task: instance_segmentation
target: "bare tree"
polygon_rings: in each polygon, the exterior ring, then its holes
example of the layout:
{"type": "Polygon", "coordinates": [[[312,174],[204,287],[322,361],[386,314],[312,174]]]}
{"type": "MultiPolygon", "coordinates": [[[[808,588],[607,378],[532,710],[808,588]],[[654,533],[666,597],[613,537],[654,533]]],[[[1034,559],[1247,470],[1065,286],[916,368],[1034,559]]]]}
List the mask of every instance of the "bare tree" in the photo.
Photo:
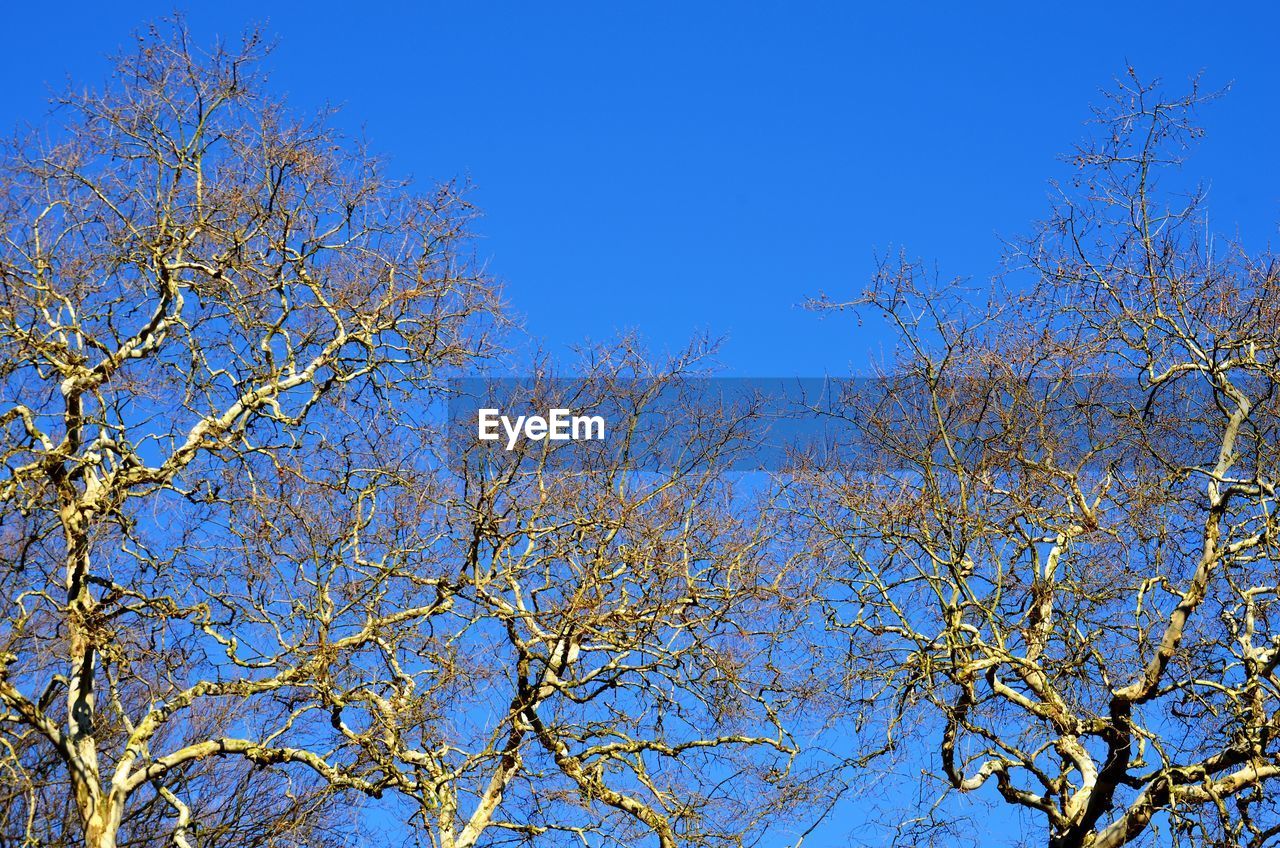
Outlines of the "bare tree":
{"type": "MultiPolygon", "coordinates": [[[[736,418],[713,406],[665,442],[675,457],[655,466],[632,424],[663,386],[678,391],[698,354],[652,368],[628,340],[589,355],[564,406],[621,408],[619,437],[603,445],[451,446],[440,420],[441,378],[487,352],[496,296],[466,254],[467,205],[450,185],[417,195],[320,120],[298,121],[262,89],[259,40],[202,54],[177,30],[146,35],[119,61],[113,86],[62,100],[66,124],[52,139],[19,143],[5,159],[0,264],[0,417],[5,429],[0,585],[0,769],[5,776],[4,838],[14,844],[287,846],[342,840],[353,798],[381,799],[416,840],[444,848],[511,842],[741,846],[804,818],[841,789],[829,767],[803,753],[795,728],[821,729],[835,702],[802,637],[815,595],[798,559],[773,549],[775,513],[732,473],[736,418]]],[[[535,400],[559,384],[536,379],[535,400]]]]}
{"type": "MultiPolygon", "coordinates": [[[[858,391],[847,400],[852,449],[844,461],[800,467],[808,492],[792,501],[843,590],[831,595],[831,620],[858,648],[852,674],[884,700],[892,732],[920,731],[933,747],[930,770],[951,791],[978,792],[1028,812],[1044,826],[1032,840],[1060,848],[1105,848],[1142,842],[1261,846],[1275,844],[1280,828],[1273,780],[1280,774],[1280,620],[1277,616],[1277,390],[1280,386],[1280,279],[1275,258],[1207,241],[1202,191],[1178,190],[1180,153],[1199,132],[1192,120],[1199,94],[1171,100],[1131,75],[1099,114],[1098,140],[1071,157],[1077,174],[1059,193],[1053,216],[1014,255],[1014,291],[995,293],[984,310],[954,285],[935,289],[917,264],[887,264],[857,305],[888,319],[902,341],[900,355],[874,391],[858,391]]],[[[931,825],[946,821],[945,806],[914,820],[905,839],[922,844],[931,825]]]]}
{"type": "MultiPolygon", "coordinates": [[[[371,614],[339,637],[324,629],[334,604],[299,561],[263,540],[264,561],[236,562],[211,539],[277,505],[260,488],[291,472],[302,458],[330,458],[365,418],[394,422],[408,402],[421,403],[439,370],[478,351],[477,322],[493,295],[464,252],[468,206],[449,185],[421,195],[384,176],[379,162],[340,138],[324,119],[301,121],[263,93],[256,62],[264,51],[258,37],[204,55],[190,47],[180,25],[170,35],[152,31],[119,59],[111,87],[61,99],[62,128],[15,144],[5,156],[0,204],[0,420],[5,424],[0,646],[0,729],[8,783],[18,790],[6,822],[26,828],[25,845],[61,838],[66,800],[48,788],[66,784],[84,843],[98,848],[133,841],[138,805],[164,802],[172,815],[172,843],[194,845],[198,804],[175,790],[198,787],[211,758],[234,758],[244,764],[303,763],[331,786],[375,791],[387,780],[316,746],[290,747],[278,741],[297,713],[289,691],[322,674],[329,655],[373,646],[385,621],[371,614]],[[288,595],[280,579],[296,580],[301,594],[288,595]]],[[[388,471],[341,468],[324,478],[334,509],[373,499],[388,471]]],[[[237,779],[229,772],[212,784],[230,792],[237,779]]],[[[358,524],[345,516],[336,538],[358,524]]]]}
{"type": "MultiPolygon", "coordinates": [[[[350,846],[352,837],[363,829],[363,822],[346,797],[331,791],[323,782],[304,773],[283,774],[280,770],[262,770],[249,761],[234,762],[207,760],[169,776],[162,793],[154,783],[141,787],[129,802],[126,831],[117,844],[128,846],[163,846],[173,844],[178,817],[167,796],[190,800],[189,818],[182,833],[193,844],[212,846],[259,846],[263,848],[350,846]]],[[[7,778],[0,792],[0,846],[70,846],[83,844],[82,828],[63,760],[47,746],[16,733],[5,737],[11,747],[4,761],[7,778]]],[[[202,716],[194,716],[187,737],[194,740],[216,723],[226,724],[225,716],[212,723],[202,716]]]]}
{"type": "Polygon", "coordinates": [[[757,413],[753,407],[725,408],[702,395],[697,350],[656,368],[628,342],[595,350],[575,380],[536,378],[508,396],[503,408],[567,408],[607,416],[615,437],[599,442],[525,442],[514,451],[476,444],[463,462],[455,551],[438,564],[453,602],[448,616],[412,654],[432,657],[434,666],[416,689],[405,682],[401,692],[423,699],[413,714],[431,718],[429,757],[418,756],[424,813],[439,845],[454,848],[563,834],[567,843],[634,845],[647,834],[661,845],[750,845],[771,827],[804,826],[839,787],[797,731],[818,727],[835,704],[803,638],[814,595],[799,561],[776,555],[776,517],[759,485],[729,471],[735,458],[752,449],[744,422],[757,413]],[[657,423],[641,427],[639,416],[658,412],[657,423]]]}

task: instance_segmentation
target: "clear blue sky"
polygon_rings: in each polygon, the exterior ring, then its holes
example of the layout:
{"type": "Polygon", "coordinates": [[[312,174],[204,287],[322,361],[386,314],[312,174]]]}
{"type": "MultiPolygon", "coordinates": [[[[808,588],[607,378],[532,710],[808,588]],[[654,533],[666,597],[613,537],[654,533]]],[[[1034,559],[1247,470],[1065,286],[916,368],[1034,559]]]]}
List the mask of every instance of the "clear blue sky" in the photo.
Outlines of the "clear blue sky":
{"type": "MultiPolygon", "coordinates": [[[[531,332],[557,349],[634,327],[660,349],[677,347],[700,328],[729,337],[721,358],[733,375],[815,375],[860,369],[883,340],[850,319],[820,319],[796,306],[810,294],[852,292],[868,277],[875,252],[901,248],[937,263],[942,274],[987,278],[996,268],[1001,236],[1017,236],[1046,210],[1047,178],[1062,172],[1054,158],[1082,137],[1089,104],[1126,63],[1178,85],[1201,69],[1210,88],[1234,81],[1232,94],[1204,111],[1209,136],[1189,168],[1210,180],[1214,228],[1260,246],[1273,239],[1280,216],[1280,171],[1274,166],[1280,129],[1280,64],[1274,58],[1280,15],[1263,7],[1211,12],[1205,4],[1068,4],[642,3],[303,3],[284,5],[226,0],[187,8],[197,38],[237,34],[248,22],[264,22],[280,42],[272,63],[275,84],[302,110],[343,103],[342,123],[391,157],[395,169],[426,181],[469,176],[482,211],[479,248],[531,332]]],[[[127,41],[130,31],[174,8],[173,3],[73,2],[10,4],[0,16],[6,36],[0,56],[0,131],[43,117],[47,87],[67,78],[98,83],[108,70],[102,56],[127,41]]],[[[844,833],[838,820],[825,833],[844,833]]]]}
{"type": "MultiPolygon", "coordinates": [[[[842,373],[860,365],[881,340],[849,319],[820,319],[796,307],[808,294],[850,292],[866,278],[875,251],[902,248],[936,263],[944,275],[990,276],[999,253],[998,235],[1017,235],[1045,210],[1046,178],[1060,172],[1054,157],[1081,138],[1088,105],[1126,62],[1177,83],[1202,69],[1210,86],[1235,81],[1232,95],[1205,111],[1211,135],[1190,168],[1212,179],[1214,226],[1229,233],[1237,223],[1255,244],[1270,237],[1280,216],[1280,176],[1273,164],[1280,121],[1280,65],[1273,59],[1277,14],[1263,9],[1211,12],[1202,4],[1005,4],[980,13],[970,4],[741,3],[470,3],[374,4],[221,2],[188,9],[197,36],[238,33],[248,21],[265,21],[280,43],[272,63],[275,83],[301,108],[343,103],[342,123],[365,133],[399,170],[425,180],[469,175],[482,210],[480,248],[534,335],[558,347],[636,327],[659,349],[676,347],[698,328],[729,336],[721,358],[730,374],[755,375],[842,373]]],[[[5,50],[0,53],[0,129],[42,116],[46,84],[103,78],[103,54],[126,41],[131,29],[174,8],[170,3],[15,3],[4,11],[5,50]]]]}

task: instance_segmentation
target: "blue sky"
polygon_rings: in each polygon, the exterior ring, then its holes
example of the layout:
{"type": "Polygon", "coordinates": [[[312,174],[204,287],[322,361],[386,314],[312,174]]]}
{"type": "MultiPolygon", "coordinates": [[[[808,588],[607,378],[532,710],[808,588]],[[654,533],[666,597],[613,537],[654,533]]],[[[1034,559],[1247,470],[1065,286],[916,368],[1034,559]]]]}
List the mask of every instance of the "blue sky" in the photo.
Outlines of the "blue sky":
{"type": "MultiPolygon", "coordinates": [[[[1082,137],[1088,104],[1127,63],[1177,84],[1201,69],[1211,87],[1234,81],[1233,93],[1204,112],[1210,135],[1189,169],[1212,180],[1213,227],[1263,244],[1280,218],[1280,180],[1273,162],[1279,119],[1280,65],[1273,60],[1277,14],[1267,10],[1210,13],[1203,4],[1004,4],[967,5],[818,3],[566,3],[280,4],[225,2],[187,10],[196,36],[237,33],[250,21],[265,22],[280,42],[272,63],[274,83],[301,109],[342,103],[341,122],[391,157],[394,169],[425,181],[464,175],[477,185],[473,198],[483,211],[479,247],[530,332],[557,350],[633,327],[658,350],[676,348],[698,329],[728,337],[720,361],[735,375],[839,374],[861,369],[884,341],[849,318],[823,320],[797,307],[808,295],[852,293],[866,278],[876,253],[903,248],[951,275],[987,279],[996,267],[1001,236],[1017,236],[1046,210],[1046,180],[1062,169],[1054,158],[1082,137]]],[[[1,55],[0,129],[41,118],[47,83],[102,80],[105,54],[172,3],[14,4],[3,13],[8,37],[1,55]]]]}
{"type": "MultiPolygon", "coordinates": [[[[423,180],[469,177],[481,211],[478,248],[532,334],[555,350],[635,328],[658,350],[677,348],[700,329],[728,337],[720,356],[727,373],[742,376],[822,375],[862,370],[886,339],[847,317],[822,319],[797,307],[808,295],[853,293],[869,275],[876,254],[900,249],[937,264],[941,274],[985,280],[996,270],[1001,236],[1016,237],[1047,209],[1047,180],[1064,171],[1054,158],[1084,136],[1089,104],[1127,64],[1179,87],[1201,70],[1208,88],[1234,83],[1230,95],[1203,111],[1209,136],[1187,167],[1209,181],[1214,229],[1260,248],[1273,241],[1280,216],[1280,171],[1274,165],[1280,128],[1280,64],[1274,60],[1278,13],[1262,8],[1211,13],[1205,4],[981,4],[764,3],[573,3],[271,4],[227,0],[187,9],[196,38],[237,34],[249,22],[263,22],[280,42],[271,64],[274,80],[300,110],[342,103],[341,123],[390,157],[395,170],[423,180]]],[[[70,77],[96,84],[108,70],[102,55],[125,43],[133,29],[174,9],[173,3],[15,3],[3,12],[4,48],[0,53],[0,131],[43,118],[47,88],[70,77]]]]}

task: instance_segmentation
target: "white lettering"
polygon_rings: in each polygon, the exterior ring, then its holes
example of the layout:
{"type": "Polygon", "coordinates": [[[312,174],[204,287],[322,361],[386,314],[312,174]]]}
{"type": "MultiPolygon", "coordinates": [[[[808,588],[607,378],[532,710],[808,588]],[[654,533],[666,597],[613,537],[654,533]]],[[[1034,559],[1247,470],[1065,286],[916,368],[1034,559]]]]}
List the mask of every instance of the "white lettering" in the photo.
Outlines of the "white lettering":
{"type": "Polygon", "coordinates": [[[513,450],[521,437],[534,441],[546,439],[557,441],[576,440],[601,440],[605,439],[606,423],[602,416],[576,416],[567,408],[551,408],[545,417],[541,415],[519,416],[514,419],[501,414],[499,409],[483,408],[478,410],[478,437],[482,440],[500,440],[499,427],[506,435],[506,450],[513,450]]]}
{"type": "Polygon", "coordinates": [[[605,422],[603,416],[573,416],[572,421],[572,440],[603,440],[605,436],[605,422]],[[599,435],[591,435],[594,427],[599,435]],[[581,425],[581,435],[579,429],[581,425]]]}
{"type": "Polygon", "coordinates": [[[525,424],[526,416],[519,416],[513,425],[508,417],[502,415],[502,419],[503,426],[507,433],[508,438],[506,450],[513,450],[521,429],[525,424]]]}
{"type": "Polygon", "coordinates": [[[543,417],[538,415],[528,416],[525,425],[524,432],[526,437],[535,441],[540,441],[546,436],[548,428],[547,420],[543,417]]]}
{"type": "Polygon", "coordinates": [[[478,435],[481,440],[497,440],[499,437],[497,430],[499,424],[498,415],[500,410],[491,408],[484,408],[479,410],[478,417],[478,435]]]}
{"type": "Polygon", "coordinates": [[[562,408],[554,408],[550,410],[548,439],[559,441],[568,440],[570,436],[571,415],[570,410],[562,408]]]}

